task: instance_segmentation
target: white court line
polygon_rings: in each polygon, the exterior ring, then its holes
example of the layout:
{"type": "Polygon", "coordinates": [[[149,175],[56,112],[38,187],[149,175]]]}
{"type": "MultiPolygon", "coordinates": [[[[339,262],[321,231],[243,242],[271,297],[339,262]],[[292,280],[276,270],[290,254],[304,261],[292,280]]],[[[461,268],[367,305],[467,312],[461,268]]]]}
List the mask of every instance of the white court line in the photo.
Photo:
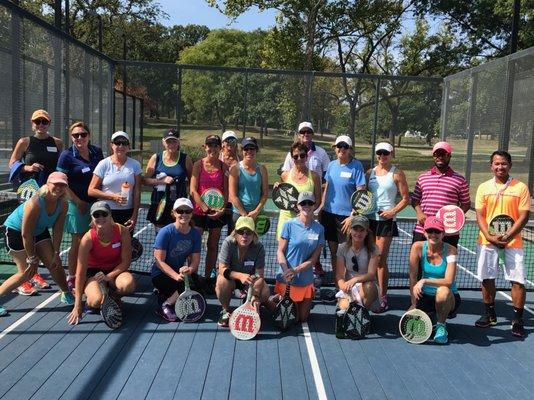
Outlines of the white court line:
{"type": "Polygon", "coordinates": [[[313,377],[319,400],[327,400],[327,397],[316,354],[311,336],[307,322],[302,322],[302,328],[311,366],[313,377]]]}

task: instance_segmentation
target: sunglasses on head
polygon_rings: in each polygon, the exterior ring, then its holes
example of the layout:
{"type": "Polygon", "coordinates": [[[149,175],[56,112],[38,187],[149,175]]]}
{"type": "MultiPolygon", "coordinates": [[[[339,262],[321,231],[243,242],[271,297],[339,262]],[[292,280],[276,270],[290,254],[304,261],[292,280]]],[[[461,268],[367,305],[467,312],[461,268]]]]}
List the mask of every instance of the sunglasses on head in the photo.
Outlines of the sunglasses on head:
{"type": "Polygon", "coordinates": [[[308,156],[307,155],[306,153],[301,153],[299,154],[293,154],[292,157],[294,160],[298,160],[300,157],[300,159],[304,159],[308,156]]]}
{"type": "Polygon", "coordinates": [[[41,119],[37,119],[33,121],[35,124],[36,125],[48,125],[49,123],[49,121],[43,118],[41,119]]]}
{"type": "Polygon", "coordinates": [[[430,228],[432,229],[427,229],[426,232],[430,234],[439,234],[443,232],[441,231],[439,231],[441,230],[430,228]]]}
{"type": "Polygon", "coordinates": [[[236,230],[236,232],[237,234],[242,236],[245,235],[251,235],[254,233],[251,230],[247,229],[239,229],[241,230],[236,230]]]}
{"type": "Polygon", "coordinates": [[[107,212],[103,211],[97,211],[92,214],[93,218],[107,218],[109,214],[107,212]]]}
{"type": "Polygon", "coordinates": [[[75,139],[84,138],[88,136],[90,134],[87,132],[83,132],[79,133],[74,133],[70,135],[75,139]]]}
{"type": "Polygon", "coordinates": [[[299,203],[302,206],[313,206],[315,203],[313,201],[307,200],[305,200],[299,203]]]}
{"type": "Polygon", "coordinates": [[[353,256],[351,259],[351,260],[353,264],[353,266],[352,267],[355,272],[358,272],[359,269],[358,260],[356,256],[353,256]]]}
{"type": "Polygon", "coordinates": [[[114,141],[113,144],[117,146],[129,146],[129,141],[121,140],[116,140],[118,141],[114,141]]]}
{"type": "Polygon", "coordinates": [[[336,148],[339,149],[348,149],[351,147],[348,144],[340,143],[336,145],[336,148]]]}
{"type": "Polygon", "coordinates": [[[174,211],[178,214],[191,214],[192,212],[192,210],[190,209],[177,209],[174,211]]]}
{"type": "Polygon", "coordinates": [[[384,155],[382,156],[388,156],[392,153],[386,150],[378,150],[377,152],[376,150],[376,155],[380,156],[384,155]]]}

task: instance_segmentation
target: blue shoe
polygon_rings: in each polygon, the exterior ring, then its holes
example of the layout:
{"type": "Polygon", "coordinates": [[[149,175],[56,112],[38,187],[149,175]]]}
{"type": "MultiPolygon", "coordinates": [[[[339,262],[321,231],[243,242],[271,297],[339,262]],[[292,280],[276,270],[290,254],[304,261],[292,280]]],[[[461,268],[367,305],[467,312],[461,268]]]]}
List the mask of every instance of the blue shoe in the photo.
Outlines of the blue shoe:
{"type": "Polygon", "coordinates": [[[7,310],[4,307],[0,306],[0,317],[3,316],[4,316],[8,314],[7,310]]]}
{"type": "Polygon", "coordinates": [[[65,304],[70,305],[74,304],[75,300],[75,299],[71,292],[62,292],[61,294],[60,301],[65,304]]]}
{"type": "Polygon", "coordinates": [[[441,323],[437,323],[436,328],[436,332],[434,336],[434,342],[440,344],[446,344],[448,341],[448,333],[446,327],[446,325],[441,323]]]}

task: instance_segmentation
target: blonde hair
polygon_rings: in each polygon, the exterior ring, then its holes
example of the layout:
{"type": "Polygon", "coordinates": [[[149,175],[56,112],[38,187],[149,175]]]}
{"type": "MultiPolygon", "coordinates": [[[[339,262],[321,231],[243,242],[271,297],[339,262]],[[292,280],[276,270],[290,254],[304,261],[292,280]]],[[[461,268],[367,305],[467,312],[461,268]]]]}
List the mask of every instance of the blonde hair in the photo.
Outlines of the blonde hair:
{"type": "Polygon", "coordinates": [[[83,129],[90,135],[91,133],[87,124],[81,121],[76,121],[78,122],[74,122],[69,128],[69,135],[71,135],[73,130],[78,127],[84,128],[83,129]]]}
{"type": "MultiPolygon", "coordinates": [[[[49,194],[48,182],[39,188],[39,189],[37,193],[39,197],[44,197],[48,192],[49,194]]],[[[65,202],[72,199],[71,198],[71,197],[68,190],[64,190],[66,191],[57,199],[65,202]]]]}

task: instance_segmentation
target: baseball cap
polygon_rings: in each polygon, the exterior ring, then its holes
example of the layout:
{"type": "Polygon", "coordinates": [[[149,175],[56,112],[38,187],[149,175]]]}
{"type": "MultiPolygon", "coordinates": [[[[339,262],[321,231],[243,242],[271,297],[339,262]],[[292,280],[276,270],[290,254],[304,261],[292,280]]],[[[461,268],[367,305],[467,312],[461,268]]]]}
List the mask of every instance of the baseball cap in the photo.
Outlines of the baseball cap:
{"type": "Polygon", "coordinates": [[[379,142],[375,147],[375,153],[380,150],[384,150],[389,152],[393,152],[393,147],[390,143],[384,142],[379,142]]]}
{"type": "Polygon", "coordinates": [[[304,121],[306,122],[301,122],[298,127],[298,132],[300,132],[303,130],[309,130],[312,132],[314,132],[313,126],[311,122],[308,122],[304,121]]]}
{"type": "Polygon", "coordinates": [[[93,204],[90,209],[90,213],[91,215],[98,211],[102,211],[106,212],[110,214],[111,212],[110,206],[105,202],[103,201],[98,201],[94,203],[93,204]]]}
{"type": "Polygon", "coordinates": [[[174,202],[173,209],[174,210],[175,210],[182,207],[186,207],[192,209],[193,209],[193,206],[191,202],[188,198],[179,198],[174,202]]]}
{"type": "Polygon", "coordinates": [[[434,216],[431,216],[426,218],[424,225],[424,230],[433,229],[440,230],[438,231],[444,232],[445,228],[442,220],[434,216]]]}
{"type": "Polygon", "coordinates": [[[314,203],[316,202],[315,197],[313,193],[309,191],[304,191],[300,193],[299,194],[297,204],[299,204],[305,201],[311,201],[314,203]]]}
{"type": "Polygon", "coordinates": [[[130,141],[130,137],[129,136],[126,132],[122,131],[118,131],[112,134],[114,135],[111,136],[111,140],[112,142],[116,139],[120,137],[122,137],[130,141]]]}
{"type": "Polygon", "coordinates": [[[440,141],[442,142],[438,142],[434,145],[433,150],[432,152],[435,153],[436,151],[441,149],[447,152],[448,154],[452,154],[452,146],[448,143],[444,141],[440,141]]]}
{"type": "Polygon", "coordinates": [[[50,122],[51,120],[50,116],[46,110],[42,109],[38,109],[33,112],[31,117],[31,121],[35,121],[36,119],[43,118],[50,122]]]}
{"type": "Polygon", "coordinates": [[[340,143],[344,143],[352,147],[352,141],[350,137],[346,135],[341,135],[336,138],[334,146],[336,146],[340,143]]]}
{"type": "Polygon", "coordinates": [[[242,147],[244,148],[247,146],[253,146],[257,149],[259,148],[257,142],[256,138],[252,137],[247,137],[242,140],[242,147]]]}
{"type": "Polygon", "coordinates": [[[357,216],[353,216],[351,220],[351,228],[360,227],[367,229],[369,228],[369,221],[365,216],[359,215],[355,215],[357,216]]]}
{"type": "Polygon", "coordinates": [[[47,179],[47,183],[62,183],[68,185],[68,180],[67,175],[62,172],[56,171],[50,174],[47,179]]]}
{"type": "Polygon", "coordinates": [[[236,231],[242,229],[248,229],[253,232],[255,232],[255,223],[253,218],[252,217],[244,216],[240,216],[237,220],[235,225],[235,229],[236,231]]]}
{"type": "Polygon", "coordinates": [[[229,138],[233,138],[237,140],[237,136],[236,136],[235,132],[230,130],[231,131],[225,131],[222,136],[222,140],[223,142],[229,138]]]}
{"type": "Polygon", "coordinates": [[[205,145],[214,144],[221,146],[221,138],[217,135],[209,135],[211,136],[207,136],[205,140],[205,145]]]}
{"type": "Polygon", "coordinates": [[[179,141],[180,137],[179,134],[175,128],[171,128],[163,134],[163,140],[172,139],[178,139],[179,141]]]}

